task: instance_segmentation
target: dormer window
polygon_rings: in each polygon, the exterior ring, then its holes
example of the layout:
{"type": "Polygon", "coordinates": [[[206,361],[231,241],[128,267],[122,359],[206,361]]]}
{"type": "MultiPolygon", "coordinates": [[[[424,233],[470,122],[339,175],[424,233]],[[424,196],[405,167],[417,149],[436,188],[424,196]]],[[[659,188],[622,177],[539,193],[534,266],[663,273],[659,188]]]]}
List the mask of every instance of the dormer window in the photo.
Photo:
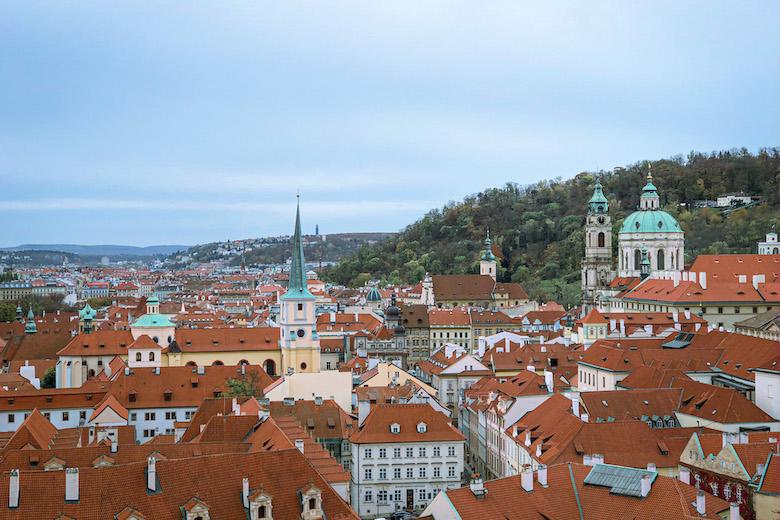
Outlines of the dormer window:
{"type": "Polygon", "coordinates": [[[270,494],[266,493],[262,487],[249,495],[250,520],[273,520],[272,509],[272,498],[270,494]]]}
{"type": "Polygon", "coordinates": [[[417,432],[420,433],[426,433],[427,429],[427,427],[426,423],[422,422],[421,422],[417,424],[417,432]]]}
{"type": "Polygon", "coordinates": [[[390,425],[390,429],[391,433],[395,434],[399,434],[400,432],[400,424],[396,423],[394,423],[390,425]]]}
{"type": "Polygon", "coordinates": [[[309,484],[307,487],[301,490],[301,503],[302,509],[301,520],[320,520],[324,518],[324,513],[322,509],[322,505],[321,490],[312,484],[309,484]]]}

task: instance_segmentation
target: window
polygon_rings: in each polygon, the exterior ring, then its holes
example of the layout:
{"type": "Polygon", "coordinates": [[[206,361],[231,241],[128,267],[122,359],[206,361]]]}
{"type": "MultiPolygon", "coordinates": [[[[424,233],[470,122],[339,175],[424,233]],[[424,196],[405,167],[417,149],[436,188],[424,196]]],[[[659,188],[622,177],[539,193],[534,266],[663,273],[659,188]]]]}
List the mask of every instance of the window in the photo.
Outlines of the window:
{"type": "Polygon", "coordinates": [[[377,499],[378,503],[382,504],[386,504],[388,499],[388,492],[385,490],[379,490],[377,493],[377,499]]]}
{"type": "Polygon", "coordinates": [[[396,479],[400,479],[401,477],[401,468],[394,468],[393,471],[393,478],[396,479]]]}
{"type": "Polygon", "coordinates": [[[718,314],[723,314],[723,307],[718,307],[718,314]]]}
{"type": "Polygon", "coordinates": [[[369,490],[365,490],[364,497],[364,502],[372,502],[373,500],[373,494],[372,490],[368,489],[369,490]]]}
{"type": "Polygon", "coordinates": [[[137,352],[135,357],[137,362],[141,362],[142,360],[142,353],[138,352],[137,352]]]}
{"type": "Polygon", "coordinates": [[[154,412],[145,412],[144,416],[144,420],[147,421],[152,421],[156,420],[156,413],[154,412]]]}
{"type": "Polygon", "coordinates": [[[130,421],[136,421],[137,419],[137,414],[134,412],[133,411],[130,415],[130,421]]]}
{"type": "Polygon", "coordinates": [[[414,456],[413,453],[413,448],[411,447],[407,447],[406,450],[406,456],[407,458],[411,458],[414,456]]]}
{"type": "Polygon", "coordinates": [[[433,457],[439,457],[441,456],[440,452],[440,448],[439,446],[435,446],[434,448],[433,446],[433,457]]]}
{"type": "Polygon", "coordinates": [[[82,420],[86,420],[86,411],[80,411],[79,414],[79,419],[82,420]]]}
{"type": "Polygon", "coordinates": [[[426,490],[423,488],[422,488],[418,490],[418,499],[421,500],[425,500],[426,498],[426,490]]]}
{"type": "Polygon", "coordinates": [[[400,502],[402,499],[401,489],[396,489],[394,492],[394,495],[393,500],[397,502],[400,502]]]}
{"type": "Polygon", "coordinates": [[[419,455],[419,457],[426,457],[427,455],[426,453],[427,451],[425,447],[420,447],[418,451],[419,455]]]}
{"type": "Polygon", "coordinates": [[[440,473],[440,467],[438,466],[434,466],[433,469],[433,476],[434,478],[438,478],[441,476],[440,473]]]}
{"type": "Polygon", "coordinates": [[[665,261],[664,250],[660,248],[657,252],[657,257],[656,268],[659,270],[664,270],[665,268],[665,261]]]}
{"type": "Polygon", "coordinates": [[[741,313],[740,312],[740,308],[739,307],[735,307],[734,309],[734,313],[737,314],[741,313]]]}
{"type": "Polygon", "coordinates": [[[154,352],[149,352],[148,356],[148,360],[153,362],[154,360],[155,362],[155,356],[154,352]]]}
{"type": "Polygon", "coordinates": [[[176,420],[176,412],[174,411],[168,411],[166,412],[165,413],[165,419],[168,420],[176,420]]]}
{"type": "Polygon", "coordinates": [[[450,456],[451,457],[456,455],[456,450],[455,446],[448,446],[448,456],[450,456]]]}
{"type": "Polygon", "coordinates": [[[370,448],[366,448],[364,454],[365,458],[367,459],[371,459],[372,457],[372,449],[370,448]]]}
{"type": "Polygon", "coordinates": [[[9,413],[11,414],[8,414],[8,423],[14,423],[15,421],[15,416],[13,413],[9,413]]]}
{"type": "Polygon", "coordinates": [[[379,471],[379,479],[382,480],[386,480],[387,478],[387,472],[386,468],[380,468],[379,471]]]}
{"type": "Polygon", "coordinates": [[[62,420],[64,421],[68,421],[69,419],[69,412],[65,411],[63,411],[62,414],[62,420]]]}
{"type": "Polygon", "coordinates": [[[371,480],[373,476],[372,473],[372,469],[370,468],[365,468],[364,471],[364,476],[365,480],[371,480]]]}
{"type": "Polygon", "coordinates": [[[143,435],[145,438],[149,438],[154,436],[155,434],[155,430],[153,429],[144,429],[143,431],[143,435]]]}
{"type": "Polygon", "coordinates": [[[380,459],[384,459],[387,458],[386,448],[379,448],[379,457],[380,459]]]}
{"type": "Polygon", "coordinates": [[[451,466],[453,465],[449,466],[448,467],[448,477],[452,478],[455,477],[455,466],[451,466]]]}
{"type": "Polygon", "coordinates": [[[400,447],[397,447],[393,448],[393,457],[396,458],[400,458],[401,456],[401,449],[400,447]]]}
{"type": "Polygon", "coordinates": [[[185,420],[190,420],[194,414],[196,412],[192,411],[186,411],[185,414],[185,420]]]}
{"type": "Polygon", "coordinates": [[[298,303],[297,306],[297,310],[299,311],[303,311],[303,305],[302,303],[298,303]]]}
{"type": "Polygon", "coordinates": [[[602,232],[601,231],[598,235],[597,241],[598,243],[598,247],[605,247],[605,234],[602,232]]]}
{"type": "Polygon", "coordinates": [[[408,467],[407,469],[406,467],[406,478],[410,479],[413,478],[413,469],[412,467],[408,467]]]}
{"type": "Polygon", "coordinates": [[[421,478],[426,478],[427,476],[427,468],[423,466],[418,468],[418,477],[421,478]]]}

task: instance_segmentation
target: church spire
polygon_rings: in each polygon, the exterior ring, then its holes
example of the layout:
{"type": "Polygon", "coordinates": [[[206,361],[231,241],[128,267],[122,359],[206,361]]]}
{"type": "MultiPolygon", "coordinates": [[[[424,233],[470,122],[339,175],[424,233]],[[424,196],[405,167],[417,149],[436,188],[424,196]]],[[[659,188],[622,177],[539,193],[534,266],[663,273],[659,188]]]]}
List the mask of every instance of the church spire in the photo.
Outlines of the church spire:
{"type": "Polygon", "coordinates": [[[292,241],[292,258],[287,292],[284,296],[289,298],[314,297],[308,290],[305,272],[305,264],[301,229],[299,195],[298,197],[296,216],[295,229],[292,241]]]}

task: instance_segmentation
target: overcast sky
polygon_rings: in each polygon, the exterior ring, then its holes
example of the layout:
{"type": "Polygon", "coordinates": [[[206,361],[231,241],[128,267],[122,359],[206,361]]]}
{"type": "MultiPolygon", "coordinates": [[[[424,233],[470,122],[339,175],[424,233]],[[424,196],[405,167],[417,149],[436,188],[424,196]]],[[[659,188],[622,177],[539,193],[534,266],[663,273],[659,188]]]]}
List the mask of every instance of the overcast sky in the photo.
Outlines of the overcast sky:
{"type": "Polygon", "coordinates": [[[689,152],[780,144],[780,3],[776,1],[583,1],[579,2],[523,1],[280,1],[212,2],[5,0],[0,5],[0,246],[27,243],[183,244],[290,233],[293,228],[295,193],[300,190],[304,226],[310,233],[318,222],[322,232],[399,230],[431,208],[507,181],[525,183],[689,152]]]}

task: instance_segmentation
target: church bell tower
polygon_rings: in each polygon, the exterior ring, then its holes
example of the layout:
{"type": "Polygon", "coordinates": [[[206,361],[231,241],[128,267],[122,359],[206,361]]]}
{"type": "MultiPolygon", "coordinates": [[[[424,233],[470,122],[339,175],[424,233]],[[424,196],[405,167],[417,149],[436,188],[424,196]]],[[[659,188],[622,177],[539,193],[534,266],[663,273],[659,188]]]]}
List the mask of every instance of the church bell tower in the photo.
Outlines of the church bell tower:
{"type": "Polygon", "coordinates": [[[585,232],[585,256],[582,262],[582,298],[584,306],[595,306],[601,290],[606,289],[612,277],[612,228],[611,219],[608,213],[608,202],[603,193],[601,183],[597,182],[594,188],[594,192],[588,204],[585,232]]]}

